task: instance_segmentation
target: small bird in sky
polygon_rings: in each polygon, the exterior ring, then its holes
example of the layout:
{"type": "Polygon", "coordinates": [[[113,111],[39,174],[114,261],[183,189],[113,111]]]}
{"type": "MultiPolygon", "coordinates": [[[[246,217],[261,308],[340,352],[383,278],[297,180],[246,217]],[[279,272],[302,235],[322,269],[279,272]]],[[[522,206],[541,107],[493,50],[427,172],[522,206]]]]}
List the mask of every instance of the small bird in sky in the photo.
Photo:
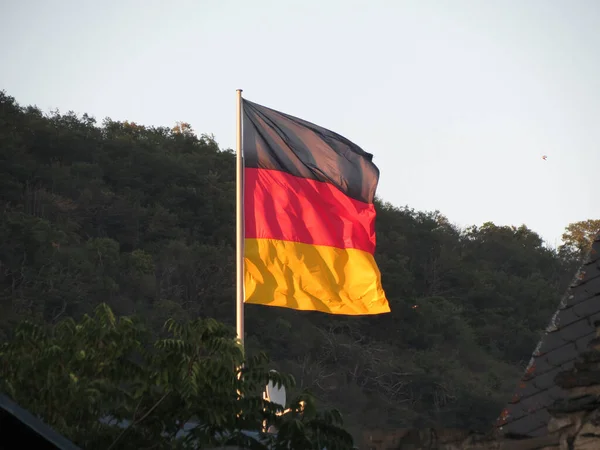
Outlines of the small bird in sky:
{"type": "Polygon", "coordinates": [[[543,160],[547,160],[547,156],[545,155],[543,155],[542,158],[543,160]]]}

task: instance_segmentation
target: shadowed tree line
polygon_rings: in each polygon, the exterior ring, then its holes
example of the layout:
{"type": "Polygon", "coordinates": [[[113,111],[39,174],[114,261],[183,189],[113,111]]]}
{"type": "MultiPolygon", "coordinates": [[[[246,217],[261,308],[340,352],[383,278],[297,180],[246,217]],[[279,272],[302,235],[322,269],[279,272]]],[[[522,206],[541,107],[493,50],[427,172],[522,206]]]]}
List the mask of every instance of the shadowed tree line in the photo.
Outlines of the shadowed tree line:
{"type": "MultiPolygon", "coordinates": [[[[0,93],[0,338],[12,345],[24,320],[68,330],[65,324],[93,317],[100,304],[116,316],[133,316],[147,329],[147,337],[136,345],[168,339],[163,324],[169,320],[191,327],[189,320],[213,318],[229,326],[234,325],[234,155],[206,135],[198,137],[186,122],[172,127],[148,127],[106,119],[99,125],[90,115],[44,113],[35,107],[23,107],[5,93],[0,93]]],[[[272,358],[269,367],[293,375],[292,397],[310,389],[324,408],[341,410],[347,426],[357,438],[363,429],[434,425],[475,429],[489,427],[506,402],[540,335],[600,225],[596,220],[568,225],[560,248],[549,248],[536,233],[525,226],[498,226],[492,223],[460,229],[438,212],[422,212],[377,201],[377,259],[393,313],[369,317],[342,317],[250,305],[246,307],[247,352],[251,358],[264,349],[272,358]]],[[[53,401],[50,396],[43,406],[38,399],[37,414],[44,414],[53,401]]],[[[15,385],[14,397],[28,404],[15,385]]]]}

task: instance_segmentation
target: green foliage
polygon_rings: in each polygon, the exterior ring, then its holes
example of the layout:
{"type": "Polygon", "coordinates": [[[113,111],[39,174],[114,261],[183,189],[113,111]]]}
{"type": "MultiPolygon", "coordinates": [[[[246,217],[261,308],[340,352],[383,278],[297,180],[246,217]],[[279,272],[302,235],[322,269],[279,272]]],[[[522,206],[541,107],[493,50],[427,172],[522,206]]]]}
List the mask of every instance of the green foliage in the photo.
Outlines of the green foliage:
{"type": "Polygon", "coordinates": [[[269,381],[292,389],[294,377],[268,371],[266,356],[259,355],[247,361],[230,328],[212,319],[196,319],[183,324],[171,319],[165,325],[166,336],[150,343],[149,335],[137,321],[127,317],[116,317],[106,304],[97,307],[93,316],[85,315],[79,323],[68,317],[52,327],[45,327],[26,321],[17,326],[11,339],[0,347],[0,389],[82,447],[88,449],[145,448],[163,449],[180,448],[202,448],[236,444],[242,448],[269,449],[348,449],[352,448],[352,438],[343,428],[340,414],[336,411],[317,413],[313,398],[306,393],[291,401],[289,411],[262,399],[262,391],[269,381]],[[275,435],[262,432],[273,426],[280,431],[275,435]],[[243,430],[256,432],[254,436],[242,433],[243,430]]]}
{"type": "MultiPolygon", "coordinates": [[[[144,320],[153,339],[166,338],[157,353],[173,355],[185,339],[161,327],[169,317],[180,323],[209,316],[228,324],[234,324],[234,159],[231,150],[221,150],[211,136],[197,137],[188,123],[180,122],[174,128],[145,126],[105,119],[99,127],[93,117],[54,113],[45,115],[35,107],[21,107],[4,92],[0,98],[0,335],[6,337],[23,318],[52,324],[67,318],[79,319],[105,301],[119,316],[135,314],[144,320]]],[[[492,423],[511,396],[516,381],[581,260],[581,254],[598,225],[595,220],[569,226],[561,249],[548,248],[536,233],[526,227],[497,226],[493,222],[460,230],[438,212],[421,212],[377,201],[377,259],[393,313],[376,317],[341,317],[248,305],[246,309],[247,351],[250,357],[267,348],[276,369],[292,374],[298,382],[294,396],[309,388],[327,408],[339,408],[357,438],[363,429],[401,427],[422,424],[476,428],[492,423]]],[[[182,395],[191,395],[206,384],[201,379],[185,384],[174,370],[166,374],[182,395]]],[[[141,408],[160,398],[160,391],[150,395],[141,408]]],[[[169,360],[169,369],[185,360],[169,360]]],[[[291,425],[280,433],[292,433],[297,425],[291,425]]],[[[167,398],[161,403],[177,409],[167,398]]]]}
{"type": "Polygon", "coordinates": [[[595,237],[600,231],[600,220],[593,220],[589,220],[576,222],[568,225],[562,237],[563,244],[560,248],[562,252],[569,254],[573,254],[581,258],[591,249],[591,246],[595,237]]]}

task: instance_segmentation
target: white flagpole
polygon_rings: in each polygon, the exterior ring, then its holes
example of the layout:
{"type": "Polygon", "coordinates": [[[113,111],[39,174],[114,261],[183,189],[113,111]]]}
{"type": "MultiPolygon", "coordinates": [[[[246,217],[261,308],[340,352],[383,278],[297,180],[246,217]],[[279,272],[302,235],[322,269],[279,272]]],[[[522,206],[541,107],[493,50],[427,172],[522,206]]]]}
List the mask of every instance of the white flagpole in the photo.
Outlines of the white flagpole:
{"type": "Polygon", "coordinates": [[[236,154],[236,326],[237,336],[241,343],[244,348],[244,240],[245,236],[244,229],[244,172],[242,134],[242,89],[237,89],[237,131],[236,154]]]}

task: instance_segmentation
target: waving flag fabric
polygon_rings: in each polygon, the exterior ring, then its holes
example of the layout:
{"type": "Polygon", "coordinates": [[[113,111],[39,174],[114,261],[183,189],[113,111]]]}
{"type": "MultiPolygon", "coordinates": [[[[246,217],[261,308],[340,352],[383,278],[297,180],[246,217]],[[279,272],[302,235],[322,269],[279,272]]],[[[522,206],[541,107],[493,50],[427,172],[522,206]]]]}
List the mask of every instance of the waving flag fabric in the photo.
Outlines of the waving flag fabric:
{"type": "Polygon", "coordinates": [[[314,310],[334,314],[360,315],[386,313],[390,308],[381,284],[381,276],[374,258],[375,244],[375,217],[374,198],[380,172],[372,162],[372,156],[342,136],[308,122],[245,100],[243,106],[244,202],[245,216],[245,302],[303,310],[314,310]]]}

